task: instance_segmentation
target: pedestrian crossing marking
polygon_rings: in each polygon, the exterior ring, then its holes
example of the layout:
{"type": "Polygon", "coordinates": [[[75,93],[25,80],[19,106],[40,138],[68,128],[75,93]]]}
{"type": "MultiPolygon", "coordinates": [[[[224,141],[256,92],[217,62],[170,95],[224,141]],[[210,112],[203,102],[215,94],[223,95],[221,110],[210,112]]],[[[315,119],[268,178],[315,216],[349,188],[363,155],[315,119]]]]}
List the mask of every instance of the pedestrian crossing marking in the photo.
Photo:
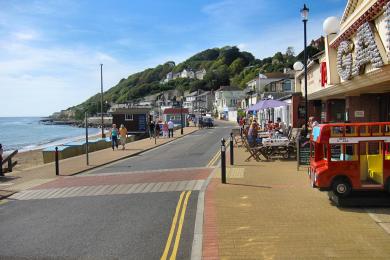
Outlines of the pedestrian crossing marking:
{"type": "Polygon", "coordinates": [[[186,181],[158,182],[127,184],[123,184],[88,186],[82,186],[58,188],[53,188],[22,191],[11,196],[8,198],[15,200],[36,200],[60,198],[77,197],[108,195],[134,194],[141,193],[171,192],[194,190],[192,191],[200,190],[206,180],[188,180],[186,181]]]}

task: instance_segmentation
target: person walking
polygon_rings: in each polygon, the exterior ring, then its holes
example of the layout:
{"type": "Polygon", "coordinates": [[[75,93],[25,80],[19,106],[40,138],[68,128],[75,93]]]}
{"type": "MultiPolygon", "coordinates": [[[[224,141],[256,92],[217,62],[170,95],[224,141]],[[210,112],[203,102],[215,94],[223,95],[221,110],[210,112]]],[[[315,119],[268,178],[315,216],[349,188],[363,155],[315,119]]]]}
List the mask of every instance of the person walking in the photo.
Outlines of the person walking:
{"type": "Polygon", "coordinates": [[[112,150],[114,150],[115,146],[118,150],[118,130],[116,124],[113,124],[111,129],[110,132],[110,138],[112,142],[112,150]]]}
{"type": "Polygon", "coordinates": [[[170,137],[174,138],[173,137],[174,124],[171,119],[168,121],[168,135],[169,139],[170,137]]]}
{"type": "Polygon", "coordinates": [[[158,139],[160,135],[160,125],[158,121],[157,121],[155,125],[155,134],[158,139]]]}
{"type": "Polygon", "coordinates": [[[120,138],[120,142],[122,146],[122,150],[125,150],[126,141],[127,137],[127,130],[126,128],[122,123],[119,130],[120,138]]]}
{"type": "Polygon", "coordinates": [[[162,127],[163,135],[164,138],[168,138],[168,123],[165,121],[162,127]]]}
{"type": "Polygon", "coordinates": [[[149,130],[150,140],[153,136],[154,138],[154,134],[155,126],[154,121],[151,121],[149,125],[149,130]]]}

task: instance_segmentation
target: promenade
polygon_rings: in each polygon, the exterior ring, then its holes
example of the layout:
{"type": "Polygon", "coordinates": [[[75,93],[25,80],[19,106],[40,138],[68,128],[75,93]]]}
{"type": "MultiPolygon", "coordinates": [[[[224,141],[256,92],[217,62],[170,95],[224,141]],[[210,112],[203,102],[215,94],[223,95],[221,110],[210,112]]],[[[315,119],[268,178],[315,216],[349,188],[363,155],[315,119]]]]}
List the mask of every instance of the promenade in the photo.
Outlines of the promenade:
{"type": "Polygon", "coordinates": [[[305,169],[297,171],[295,161],[255,162],[257,161],[243,162],[248,155],[243,148],[235,148],[235,165],[230,167],[227,155],[228,176],[227,180],[228,184],[221,184],[220,175],[220,169],[216,170],[206,192],[203,249],[203,259],[317,259],[332,258],[355,259],[390,259],[390,227],[390,213],[390,209],[338,208],[329,201],[327,194],[311,188],[305,169]]]}
{"type": "Polygon", "coordinates": [[[126,146],[126,150],[121,150],[121,146],[119,150],[112,151],[112,148],[103,149],[89,154],[89,165],[86,164],[86,154],[69,158],[59,161],[60,169],[60,176],[55,176],[55,166],[54,162],[31,168],[6,174],[6,177],[0,178],[0,199],[11,195],[16,192],[24,190],[46,183],[62,176],[70,176],[79,173],[129,157],[134,156],[143,152],[162,145],[199,130],[195,127],[186,127],[184,130],[183,135],[180,134],[180,129],[174,132],[174,138],[156,138],[156,145],[154,138],[150,139],[148,138],[129,143],[126,146]]]}

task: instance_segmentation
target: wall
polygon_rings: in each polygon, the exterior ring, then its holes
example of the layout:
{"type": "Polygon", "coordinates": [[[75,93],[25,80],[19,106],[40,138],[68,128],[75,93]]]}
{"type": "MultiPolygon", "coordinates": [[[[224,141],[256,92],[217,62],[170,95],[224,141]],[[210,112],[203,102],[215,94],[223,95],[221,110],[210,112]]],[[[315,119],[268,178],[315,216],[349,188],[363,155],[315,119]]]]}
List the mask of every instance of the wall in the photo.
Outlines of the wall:
{"type": "MultiPolygon", "coordinates": [[[[113,114],[113,123],[117,125],[118,128],[121,124],[124,124],[128,131],[131,132],[136,132],[140,131],[139,128],[139,117],[142,116],[146,118],[148,117],[144,114],[133,114],[133,120],[129,121],[126,121],[125,119],[125,115],[123,114],[113,114]]],[[[145,125],[147,129],[147,123],[145,119],[145,125]]]]}
{"type": "Polygon", "coordinates": [[[373,122],[380,121],[379,114],[380,116],[380,107],[379,103],[380,97],[376,94],[366,94],[359,96],[354,96],[346,97],[346,111],[348,111],[349,117],[349,121],[354,122],[373,122]],[[355,117],[355,111],[364,111],[364,117],[355,117]]]}

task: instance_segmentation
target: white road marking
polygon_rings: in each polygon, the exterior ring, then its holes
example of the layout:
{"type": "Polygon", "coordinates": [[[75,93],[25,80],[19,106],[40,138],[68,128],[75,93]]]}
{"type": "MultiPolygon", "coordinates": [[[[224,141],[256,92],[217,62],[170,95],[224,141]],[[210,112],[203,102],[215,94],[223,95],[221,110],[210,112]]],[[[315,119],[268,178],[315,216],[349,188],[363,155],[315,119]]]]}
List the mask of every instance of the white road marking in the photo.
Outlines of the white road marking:
{"type": "Polygon", "coordinates": [[[110,195],[122,194],[141,193],[164,192],[171,192],[193,190],[200,190],[205,181],[203,180],[189,180],[185,181],[159,182],[128,184],[101,185],[93,186],[79,186],[73,187],[53,188],[23,191],[15,194],[10,197],[11,199],[20,200],[36,200],[60,198],[79,197],[89,196],[110,195]]]}

